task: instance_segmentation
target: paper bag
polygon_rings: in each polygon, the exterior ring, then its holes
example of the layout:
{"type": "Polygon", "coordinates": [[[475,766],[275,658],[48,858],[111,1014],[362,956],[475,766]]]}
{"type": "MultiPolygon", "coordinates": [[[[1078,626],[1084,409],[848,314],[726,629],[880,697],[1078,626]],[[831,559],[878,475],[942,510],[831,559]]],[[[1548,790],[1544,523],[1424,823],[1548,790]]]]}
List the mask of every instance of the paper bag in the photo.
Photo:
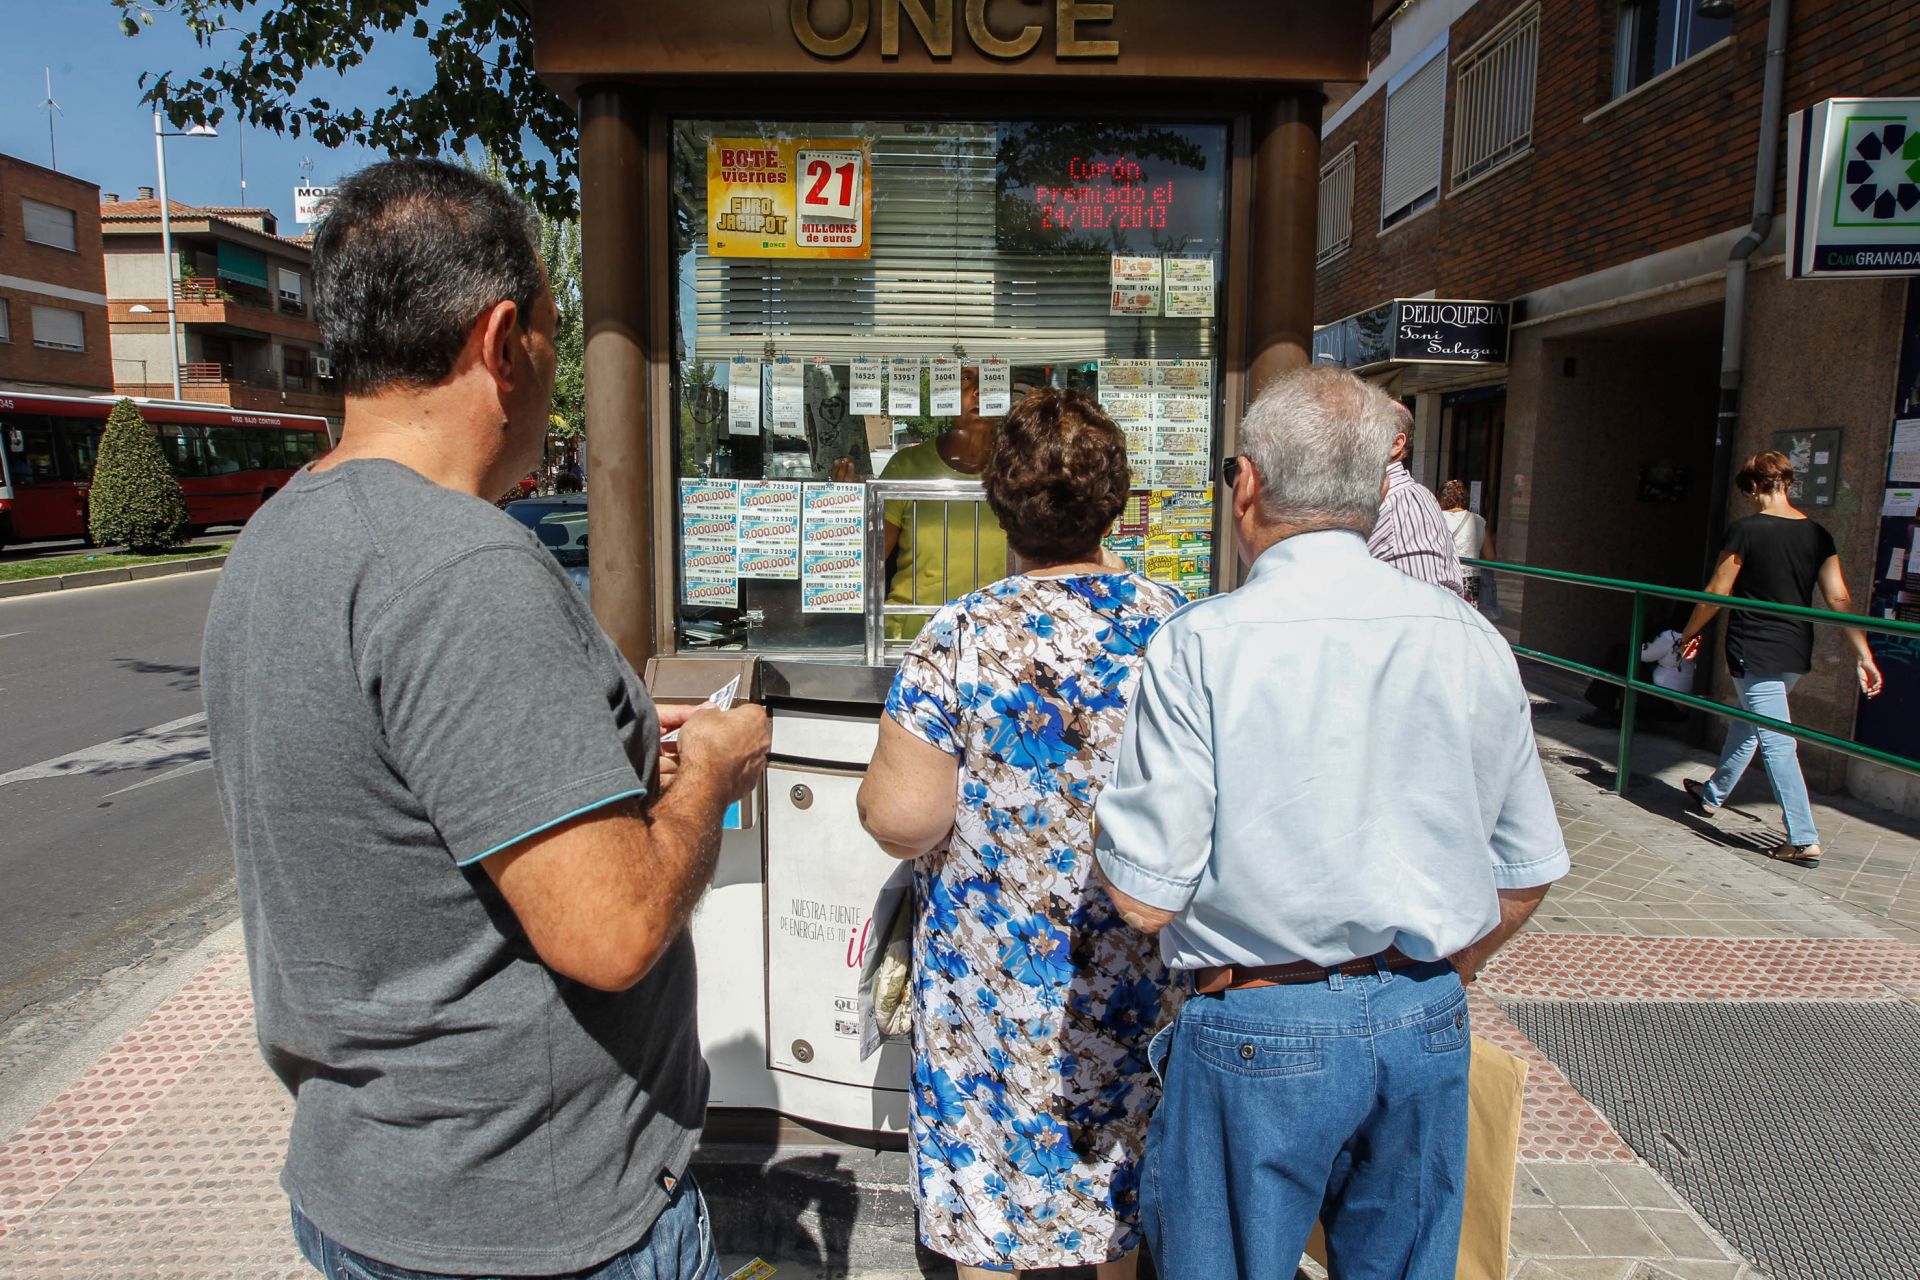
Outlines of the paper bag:
{"type": "MultiPolygon", "coordinates": [[[[1508,1252],[1526,1068],[1526,1062],[1476,1035],[1472,1038],[1469,1086],[1469,1118],[1465,1203],[1456,1275],[1457,1280],[1504,1280],[1508,1270],[1508,1252]]],[[[1306,1248],[1309,1255],[1325,1266],[1326,1256],[1324,1233],[1317,1223],[1306,1248]]]]}

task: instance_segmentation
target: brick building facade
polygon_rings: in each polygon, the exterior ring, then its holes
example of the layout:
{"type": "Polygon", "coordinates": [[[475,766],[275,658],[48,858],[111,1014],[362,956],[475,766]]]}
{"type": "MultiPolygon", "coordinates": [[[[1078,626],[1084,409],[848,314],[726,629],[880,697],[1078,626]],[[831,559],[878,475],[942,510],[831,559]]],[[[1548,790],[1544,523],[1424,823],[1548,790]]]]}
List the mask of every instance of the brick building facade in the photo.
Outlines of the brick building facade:
{"type": "MultiPolygon", "coordinates": [[[[262,208],[196,207],[172,201],[168,214],[177,266],[174,283],[182,398],[240,409],[324,415],[337,426],[344,412],[344,398],[325,353],[311,309],[311,241],[279,235],[273,211],[262,208]]],[[[149,188],[140,188],[138,199],[109,198],[98,207],[105,238],[107,292],[111,300],[115,390],[127,395],[171,398],[174,354],[170,352],[166,314],[169,273],[163,252],[160,207],[149,188]]]]}
{"type": "MultiPolygon", "coordinates": [[[[1770,6],[1760,0],[1737,0],[1729,18],[1703,16],[1694,0],[1418,0],[1376,27],[1369,83],[1327,115],[1323,136],[1322,262],[1317,273],[1316,319],[1322,326],[1396,298],[1482,299],[1513,303],[1513,329],[1503,365],[1389,365],[1369,372],[1415,402],[1419,472],[1431,484],[1456,477],[1475,485],[1501,560],[1696,589],[1727,517],[1712,500],[1728,255],[1751,220],[1770,6]]],[[[1810,512],[1835,534],[1856,600],[1865,604],[1873,585],[1907,287],[1904,279],[1787,280],[1781,217],[1751,263],[1741,359],[1746,372],[1731,464],[1793,430],[1839,429],[1837,493],[1810,512]]],[[[1783,110],[1789,114],[1828,98],[1920,95],[1920,5],[1794,0],[1785,48],[1783,110]]],[[[1626,637],[1626,599],[1580,588],[1503,583],[1503,626],[1524,644],[1598,664],[1626,637]]],[[[1837,636],[1826,636],[1795,701],[1800,717],[1845,736],[1856,724],[1851,666],[1837,636]]],[[[1813,781],[1837,786],[1848,771],[1838,758],[1809,759],[1813,781]]],[[[1774,208],[1783,212],[1786,164],[1781,158],[1774,208]]]]}
{"type": "Polygon", "coordinates": [[[98,186],[10,156],[0,155],[0,390],[105,393],[112,385],[98,186]]]}

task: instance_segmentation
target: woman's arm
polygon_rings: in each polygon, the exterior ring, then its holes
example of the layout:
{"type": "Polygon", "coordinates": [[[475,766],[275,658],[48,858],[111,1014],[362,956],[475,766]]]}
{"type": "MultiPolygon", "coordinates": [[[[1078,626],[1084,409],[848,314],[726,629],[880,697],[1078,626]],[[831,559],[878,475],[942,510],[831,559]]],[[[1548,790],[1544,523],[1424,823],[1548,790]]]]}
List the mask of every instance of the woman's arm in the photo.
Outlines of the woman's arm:
{"type": "Polygon", "coordinates": [[[913,859],[930,851],[944,841],[955,821],[959,759],[913,735],[890,717],[882,717],[877,748],[856,798],[861,824],[885,852],[897,858],[913,859]]]}
{"type": "Polygon", "coordinates": [[[1480,550],[1479,558],[1490,561],[1498,559],[1493,534],[1490,527],[1483,532],[1480,550]]]}
{"type": "MultiPolygon", "coordinates": [[[[1842,567],[1838,556],[1829,556],[1821,565],[1818,576],[1818,584],[1827,607],[1834,612],[1850,613],[1854,610],[1853,602],[1845,581],[1842,567]]],[[[1857,628],[1845,628],[1844,633],[1855,651],[1858,678],[1861,689],[1870,698],[1878,696],[1884,685],[1883,677],[1876,664],[1865,633],[1857,628]]]]}
{"type": "MultiPolygon", "coordinates": [[[[1683,631],[1682,658],[1692,661],[1698,654],[1703,632],[1720,610],[1719,606],[1702,603],[1695,607],[1683,631]]],[[[1704,589],[1709,594],[1728,596],[1739,574],[1743,561],[1737,553],[1729,549],[1722,552],[1713,575],[1704,589]]]]}

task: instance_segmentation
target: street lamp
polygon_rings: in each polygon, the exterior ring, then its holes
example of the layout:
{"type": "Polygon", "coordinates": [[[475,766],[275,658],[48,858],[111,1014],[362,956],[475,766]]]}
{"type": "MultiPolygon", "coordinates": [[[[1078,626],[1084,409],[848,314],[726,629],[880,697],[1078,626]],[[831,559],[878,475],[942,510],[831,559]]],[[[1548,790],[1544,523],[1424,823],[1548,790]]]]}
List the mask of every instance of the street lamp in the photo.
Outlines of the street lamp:
{"type": "Polygon", "coordinates": [[[161,210],[163,253],[166,263],[167,281],[166,302],[172,373],[173,400],[182,399],[180,349],[176,305],[176,267],[171,246],[170,209],[166,183],[166,168],[163,142],[166,137],[212,138],[219,136],[212,126],[201,124],[184,131],[169,132],[165,130],[161,113],[157,108],[153,114],[158,180],[158,197],[161,210]]]}

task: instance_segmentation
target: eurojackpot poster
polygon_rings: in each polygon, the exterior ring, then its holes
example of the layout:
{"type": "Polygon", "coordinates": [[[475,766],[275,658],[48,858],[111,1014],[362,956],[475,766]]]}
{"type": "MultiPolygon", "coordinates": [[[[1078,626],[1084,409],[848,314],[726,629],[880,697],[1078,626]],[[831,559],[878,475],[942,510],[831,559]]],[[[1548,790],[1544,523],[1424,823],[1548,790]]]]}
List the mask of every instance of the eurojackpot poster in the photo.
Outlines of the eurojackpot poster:
{"type": "Polygon", "coordinates": [[[863,140],[719,138],[709,140],[707,156],[708,210],[708,254],[721,257],[868,259],[871,205],[870,150],[863,140]]]}

